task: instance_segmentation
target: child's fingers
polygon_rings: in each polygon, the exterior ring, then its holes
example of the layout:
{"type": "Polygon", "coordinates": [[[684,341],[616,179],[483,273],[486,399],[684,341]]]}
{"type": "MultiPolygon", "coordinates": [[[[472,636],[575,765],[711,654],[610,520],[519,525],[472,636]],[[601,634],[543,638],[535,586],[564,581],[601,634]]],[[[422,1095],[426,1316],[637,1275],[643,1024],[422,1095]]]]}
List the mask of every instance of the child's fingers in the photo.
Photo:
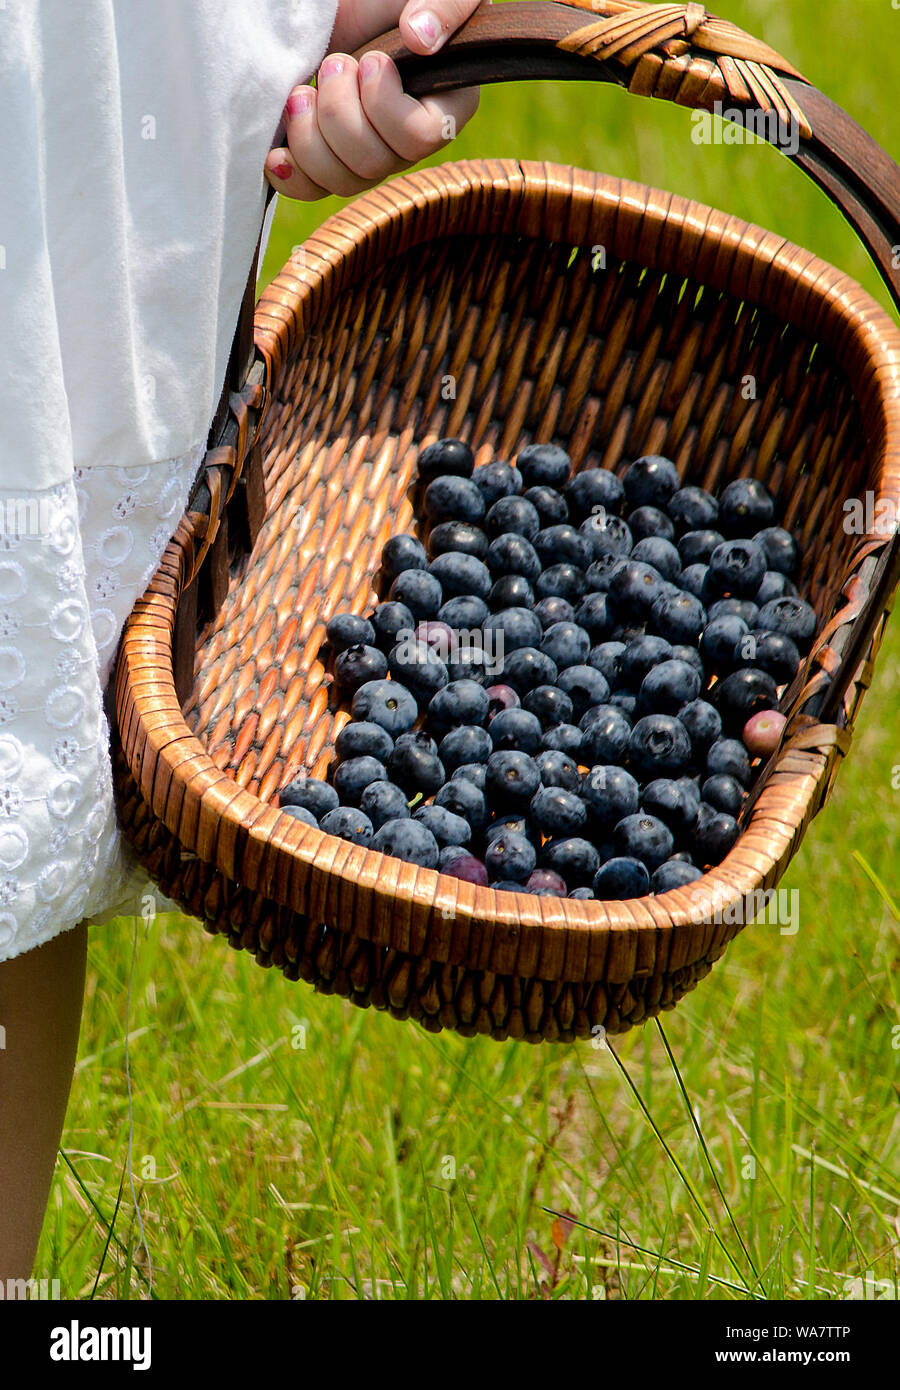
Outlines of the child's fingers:
{"type": "Polygon", "coordinates": [[[396,67],[386,55],[373,52],[364,56],[359,66],[362,107],[369,122],[385,143],[407,163],[415,163],[428,156],[448,142],[477,109],[479,98],[478,89],[468,89],[420,101],[405,93],[396,67]]]}
{"type": "MultiPolygon", "coordinates": [[[[355,175],[369,183],[375,182],[402,168],[402,159],[398,152],[382,139],[367,117],[360,95],[360,75],[357,63],[352,57],[337,54],[328,56],[319,69],[317,80],[318,93],[317,110],[318,129],[328,148],[339,161],[355,175]]],[[[292,130],[288,128],[288,142],[293,149],[292,130]]]]}
{"type": "Polygon", "coordinates": [[[270,150],[263,170],[270,185],[278,192],[288,197],[303,201],[317,201],[330,195],[330,190],[315,183],[303,172],[297,168],[289,149],[283,147],[270,150]]]}

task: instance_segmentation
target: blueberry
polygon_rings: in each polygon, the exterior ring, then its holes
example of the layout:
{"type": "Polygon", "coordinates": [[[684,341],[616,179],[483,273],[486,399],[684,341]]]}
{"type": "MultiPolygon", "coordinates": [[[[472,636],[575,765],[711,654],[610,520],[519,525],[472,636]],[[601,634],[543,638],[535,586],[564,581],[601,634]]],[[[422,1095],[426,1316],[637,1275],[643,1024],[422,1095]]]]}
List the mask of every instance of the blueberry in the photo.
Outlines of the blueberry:
{"type": "Polygon", "coordinates": [[[422,570],[426,568],[427,562],[426,550],[419,539],[407,532],[390,537],[383,547],[381,560],[383,573],[391,580],[407,570],[422,570]]]}
{"type": "Polygon", "coordinates": [[[554,662],[535,647],[523,647],[515,650],[505,657],[503,663],[503,674],[505,683],[512,687],[520,696],[540,685],[557,683],[559,672],[554,662]]]}
{"type": "Polygon", "coordinates": [[[690,831],[696,819],[700,801],[700,797],[690,779],[656,779],[645,786],[641,794],[640,803],[642,810],[662,821],[676,834],[682,835],[690,831]]]}
{"type": "Polygon", "coordinates": [[[719,498],[719,527],[725,535],[748,537],[762,529],[770,527],[774,514],[774,502],[771,495],[762,483],[754,479],[743,478],[734,480],[726,486],[719,498]]]}
{"type": "Polygon", "coordinates": [[[536,687],[525,694],[522,701],[523,708],[538,718],[543,730],[571,721],[574,710],[571,698],[557,686],[546,685],[536,687]]]}
{"type": "Polygon", "coordinates": [[[710,620],[702,631],[700,638],[700,652],[706,667],[711,673],[721,674],[732,671],[735,667],[734,653],[737,646],[750,630],[739,616],[727,614],[710,620]]]}
{"type": "Polygon", "coordinates": [[[584,537],[569,524],[559,524],[541,530],[533,540],[533,545],[544,566],[560,563],[568,563],[585,571],[593,558],[588,544],[584,537]]]}
{"type": "Polygon", "coordinates": [[[568,723],[563,723],[545,731],[542,737],[542,746],[545,750],[560,751],[574,758],[580,756],[583,738],[583,731],[576,726],[568,723]]]}
{"type": "Polygon", "coordinates": [[[414,639],[424,641],[445,664],[449,658],[450,652],[455,640],[455,635],[449,625],[437,619],[429,619],[418,623],[414,631],[414,639]]]}
{"type": "Polygon", "coordinates": [[[687,731],[677,718],[669,715],[656,714],[642,717],[635,725],[629,737],[628,752],[630,762],[639,775],[649,780],[682,773],[689,764],[691,756],[691,742],[687,731]]]}
{"type": "Polygon", "coordinates": [[[588,634],[589,644],[603,641],[609,638],[617,623],[618,615],[608,595],[600,592],[588,592],[574,611],[574,622],[588,634]]]}
{"type": "Polygon", "coordinates": [[[427,828],[440,847],[452,844],[465,844],[470,840],[472,832],[467,820],[443,806],[432,804],[422,806],[413,813],[412,819],[427,828]]]}
{"type": "Polygon", "coordinates": [[[615,602],[623,612],[635,615],[642,620],[648,617],[655,601],[662,593],[663,578],[654,567],[646,563],[629,560],[611,579],[609,592],[615,602]]]}
{"type": "Polygon", "coordinates": [[[401,631],[410,631],[415,627],[416,618],[404,602],[388,601],[377,606],[372,616],[372,625],[375,631],[376,641],[380,648],[386,652],[390,651],[396,643],[398,635],[401,631]]]}
{"type": "Polygon", "coordinates": [[[638,698],[633,692],[623,689],[612,692],[609,698],[609,705],[621,711],[626,717],[631,726],[637,714],[638,698]]]}
{"type": "Polygon", "coordinates": [[[356,645],[348,648],[339,655],[335,662],[335,682],[341,690],[353,692],[367,682],[384,679],[388,671],[388,660],[378,648],[366,645],[356,645]]]}
{"type": "Polygon", "coordinates": [[[412,798],[415,794],[432,795],[443,785],[445,778],[445,769],[438,755],[437,743],[420,729],[400,735],[386,764],[390,779],[412,798]]]}
{"type": "Polygon", "coordinates": [[[538,618],[544,631],[556,623],[573,621],[575,611],[572,605],[566,600],[558,596],[549,596],[539,601],[534,607],[534,613],[538,618]]]}
{"type": "Polygon", "coordinates": [[[735,818],[726,813],[718,812],[705,803],[701,802],[693,834],[694,854],[701,864],[713,866],[718,865],[733,846],[738,837],[738,827],[735,818]]]}
{"type": "Polygon", "coordinates": [[[501,750],[493,753],[487,761],[486,789],[488,797],[498,806],[522,806],[529,802],[541,785],[540,771],[534,759],[522,752],[513,750],[501,750]]]}
{"type": "Polygon", "coordinates": [[[678,585],[685,591],[700,599],[704,593],[708,593],[707,577],[708,573],[708,565],[701,563],[695,563],[686,567],[678,577],[678,585]]]}
{"type": "Polygon", "coordinates": [[[600,592],[608,595],[613,580],[629,562],[626,556],[611,554],[601,556],[590,565],[585,575],[586,585],[586,592],[600,592]]]}
{"type": "Polygon", "coordinates": [[[474,455],[470,446],[459,439],[440,439],[422,450],[418,459],[418,477],[423,481],[428,481],[442,475],[456,475],[462,477],[471,478],[474,467],[474,455]]]}
{"type": "Polygon", "coordinates": [[[608,832],[624,818],[637,812],[639,805],[639,784],[631,774],[619,766],[598,764],[592,767],[584,774],[581,794],[595,823],[608,832]]]}
{"type": "Polygon", "coordinates": [[[526,486],[548,486],[560,489],[568,481],[571,474],[571,459],[563,449],[550,444],[532,444],[520,450],[515,463],[522,474],[526,486]]]}
{"type": "Polygon", "coordinates": [[[487,602],[471,596],[453,597],[441,606],[437,615],[438,620],[444,622],[452,629],[478,629],[490,612],[487,602]]]}
{"type": "Polygon", "coordinates": [[[580,524],[579,531],[589,550],[592,561],[596,562],[607,556],[626,558],[630,553],[635,541],[630,528],[623,518],[612,514],[596,514],[590,515],[580,524]]]}
{"type": "Polygon", "coordinates": [[[707,620],[707,613],[700,600],[690,593],[681,591],[673,595],[664,595],[657,599],[651,610],[649,626],[654,633],[673,643],[684,644],[696,643],[707,620]]]}
{"type": "Polygon", "coordinates": [[[508,608],[522,608],[531,609],[534,604],[534,591],[532,585],[522,574],[506,574],[500,576],[492,585],[488,598],[490,609],[495,612],[508,608]]]}
{"type": "Polygon", "coordinates": [[[571,698],[576,716],[581,717],[589,707],[605,704],[610,694],[608,683],[602,673],[594,667],[583,663],[568,666],[558,674],[557,685],[571,698]]]}
{"type": "Polygon", "coordinates": [[[595,895],[592,887],[585,886],[573,889],[567,895],[569,899],[584,900],[595,900],[595,895]]]}
{"type": "Polygon", "coordinates": [[[750,761],[743,743],[738,740],[729,738],[719,738],[711,745],[706,755],[705,766],[707,775],[725,774],[734,777],[744,788],[749,785],[751,774],[750,761]]]}
{"type": "Polygon", "coordinates": [[[375,629],[370,621],[360,616],[349,613],[340,613],[333,616],[326,625],[326,637],[334,655],[338,655],[349,648],[362,645],[373,646],[376,639],[375,629]]]}
{"type": "Polygon", "coordinates": [[[362,793],[370,783],[389,780],[385,766],[376,759],[368,756],[363,756],[350,759],[342,763],[335,769],[333,781],[335,790],[344,806],[358,808],[360,804],[362,793]]]}
{"type": "Polygon", "coordinates": [[[488,872],[482,861],[467,852],[459,853],[462,847],[450,846],[440,852],[439,867],[440,873],[483,887],[488,887],[488,872]]]}
{"type": "Polygon", "coordinates": [[[684,887],[702,877],[701,871],[694,866],[675,859],[670,858],[654,871],[650,880],[650,888],[653,893],[658,894],[684,887]]]}
{"type": "Polygon", "coordinates": [[[489,546],[486,562],[491,573],[495,579],[505,574],[521,574],[533,585],[538,579],[541,572],[541,563],[533,547],[525,537],[507,531],[494,539],[489,546]]]}
{"type": "Polygon", "coordinates": [[[597,713],[584,728],[582,734],[581,751],[585,762],[591,765],[616,763],[624,757],[629,745],[632,731],[629,718],[622,710],[610,705],[597,708],[597,713]]]}
{"type": "Polygon", "coordinates": [[[508,496],[500,499],[489,508],[485,518],[485,529],[489,538],[494,541],[503,535],[518,535],[530,542],[534,541],[541,528],[540,516],[533,503],[521,496],[508,496]]]}
{"type": "Polygon", "coordinates": [[[726,539],[719,531],[708,528],[703,528],[698,530],[685,533],[677,540],[677,548],[684,567],[698,563],[708,564],[713,552],[726,539]]]}
{"type": "Polygon", "coordinates": [[[441,585],[438,580],[426,571],[409,570],[402,573],[393,581],[389,593],[389,599],[405,605],[413,614],[416,619],[435,618],[443,600],[441,585]]]}
{"type": "Polygon", "coordinates": [[[600,857],[596,847],[589,841],[577,835],[548,840],[542,847],[540,853],[541,867],[558,873],[568,885],[584,889],[592,884],[600,863],[600,857]]]}
{"type": "Polygon", "coordinates": [[[486,565],[470,553],[447,552],[436,556],[429,564],[428,572],[439,582],[444,598],[474,596],[486,600],[492,586],[491,574],[486,565]]]}
{"type": "Polygon", "coordinates": [[[623,642],[605,641],[592,648],[587,659],[587,664],[594,666],[603,674],[612,690],[616,689],[622,680],[621,665],[621,658],[627,648],[623,642]]]}
{"type": "Polygon", "coordinates": [[[414,819],[398,818],[384,823],[374,834],[371,844],[372,849],[393,857],[430,869],[437,869],[439,860],[439,848],[435,837],[427,827],[414,819]]]}
{"type": "Polygon", "coordinates": [[[584,827],[587,819],[587,809],[583,800],[574,793],[561,787],[544,785],[538,790],[530,802],[529,815],[532,823],[546,837],[557,836],[565,838],[575,834],[584,827]]]}
{"type": "Polygon", "coordinates": [[[639,695],[639,706],[647,713],[663,713],[676,714],[681,706],[697,698],[700,691],[701,681],[695,669],[685,661],[667,660],[653,667],[648,673],[641,685],[639,695]]]}
{"type": "Polygon", "coordinates": [[[671,649],[670,659],[685,662],[693,668],[705,683],[706,673],[702,658],[696,646],[681,644],[674,644],[671,649]]]}
{"type": "Polygon", "coordinates": [[[305,776],[295,778],[280,791],[279,800],[282,808],[290,805],[309,810],[319,822],[322,817],[339,806],[339,797],[333,786],[319,779],[305,776]]]}
{"type": "Polygon", "coordinates": [[[511,880],[502,880],[498,879],[489,886],[495,891],[501,891],[522,893],[527,891],[524,884],[511,880]]]}
{"type": "Polygon", "coordinates": [[[775,599],[786,597],[798,597],[797,589],[791,580],[784,575],[774,570],[767,570],[757,591],[753,596],[753,602],[759,607],[775,599]]]}
{"type": "Polygon", "coordinates": [[[500,832],[487,846],[484,855],[484,861],[490,878],[524,883],[536,867],[537,857],[534,845],[522,834],[517,834],[513,829],[500,832]]]}
{"type": "Polygon", "coordinates": [[[355,720],[373,722],[380,725],[393,737],[412,728],[418,714],[416,700],[403,684],[397,681],[380,680],[367,683],[355,692],[351,705],[351,714],[355,720]]]}
{"type": "Polygon", "coordinates": [[[521,702],[519,696],[511,687],[502,683],[489,686],[486,691],[488,698],[488,721],[503,710],[520,707],[521,702]]]}
{"type": "Polygon", "coordinates": [[[677,712],[679,720],[687,730],[690,737],[695,761],[701,760],[715,741],[721,737],[722,721],[717,709],[707,701],[700,699],[694,699],[686,704],[677,712]]]}
{"type": "Polygon", "coordinates": [[[467,781],[461,778],[451,778],[436,795],[433,804],[444,808],[466,821],[474,834],[480,834],[487,822],[487,810],[485,793],[471,781],[467,781]]]}
{"type": "Polygon", "coordinates": [[[444,554],[457,553],[467,554],[479,560],[484,560],[488,549],[488,540],[483,530],[469,523],[458,521],[450,521],[434,526],[428,537],[428,554],[433,559],[444,554]]]}
{"type": "Polygon", "coordinates": [[[340,806],[324,814],[320,822],[320,827],[325,833],[339,837],[356,844],[366,846],[370,844],[373,836],[373,826],[368,816],[360,810],[344,806],[340,806]]]}
{"type": "Polygon", "coordinates": [[[730,734],[738,735],[751,717],[762,710],[775,709],[778,703],[777,687],[771,676],[756,667],[748,667],[732,673],[717,683],[712,692],[712,698],[722,718],[723,728],[730,734]]]}
{"type": "Polygon", "coordinates": [[[484,841],[486,845],[491,843],[500,835],[507,833],[513,833],[524,837],[534,844],[540,838],[531,825],[526,813],[502,812],[495,816],[484,832],[484,841]]]}
{"type": "MultiPolygon", "coordinates": [[[[674,540],[675,530],[673,523],[665,513],[652,506],[645,506],[636,508],[628,517],[628,524],[636,544],[646,539],[658,538],[670,542],[674,540]]],[[[650,558],[649,563],[655,563],[650,558]]]]}
{"type": "Polygon", "coordinates": [[[706,490],[696,486],[688,486],[678,490],[670,499],[667,505],[668,514],[674,523],[676,531],[680,535],[694,531],[714,528],[718,520],[719,506],[715,498],[706,490]]]}
{"type": "Polygon", "coordinates": [[[797,597],[784,597],[765,604],[759,611],[758,626],[784,635],[792,639],[801,652],[808,652],[816,632],[817,622],[815,611],[808,602],[797,597]]]}
{"type": "Polygon", "coordinates": [[[591,644],[589,634],[574,622],[559,622],[545,630],[538,644],[541,651],[552,659],[560,671],[584,663],[590,650],[591,644]]]}
{"type": "Polygon", "coordinates": [[[488,508],[501,498],[520,494],[523,487],[523,480],[519,471],[506,461],[497,460],[476,468],[472,475],[472,479],[481,491],[488,508]]]}
{"type": "Polygon", "coordinates": [[[495,633],[495,649],[501,660],[518,649],[536,647],[542,641],[543,631],[540,622],[532,610],[525,608],[508,608],[487,617],[482,624],[485,633],[495,633]]]}
{"type": "Polygon", "coordinates": [[[530,876],[526,884],[526,890],[538,896],[547,896],[562,897],[567,896],[567,884],[560,874],[551,869],[538,868],[530,876]]]}
{"type": "Polygon", "coordinates": [[[469,680],[452,681],[436,693],[429,702],[427,716],[429,726],[439,738],[456,727],[466,725],[483,725],[487,719],[489,706],[489,697],[485,688],[476,682],[469,680]]]}
{"type": "Polygon", "coordinates": [[[796,573],[799,562],[799,554],[797,544],[789,531],[779,527],[767,527],[755,533],[754,539],[764,552],[768,570],[778,572],[791,579],[796,573]]]}
{"type": "Polygon", "coordinates": [[[544,485],[527,488],[523,495],[536,509],[540,517],[542,527],[561,524],[569,520],[569,509],[565,497],[555,489],[544,485]]]}
{"type": "Polygon", "coordinates": [[[576,760],[562,750],[549,749],[541,752],[536,758],[543,785],[559,787],[571,792],[581,793],[582,779],[576,760]]]}
{"type": "Polygon", "coordinates": [[[478,524],[485,515],[485,503],[481,491],[470,478],[444,475],[435,478],[427,485],[423,503],[426,516],[434,524],[455,520],[478,524]]]}
{"type": "MultiPolygon", "coordinates": [[[[338,759],[343,761],[357,756],[370,756],[375,758],[385,764],[393,748],[393,740],[386,730],[379,725],[369,721],[351,721],[342,729],[335,742],[335,749],[338,759]]],[[[336,797],[333,805],[338,805],[336,797]]],[[[333,809],[332,805],[326,809],[333,809]]]]}
{"type": "Polygon", "coordinates": [[[486,763],[476,762],[459,765],[451,774],[451,778],[461,778],[469,781],[480,790],[484,790],[486,779],[486,763]]]}
{"type": "Polygon", "coordinates": [[[620,658],[621,681],[626,686],[633,689],[638,688],[645,677],[654,666],[671,658],[672,650],[671,645],[665,638],[655,635],[647,635],[634,639],[626,644],[620,658]]]}
{"type": "Polygon", "coordinates": [[[707,617],[711,621],[723,616],[735,616],[741,618],[747,625],[749,629],[758,626],[759,610],[756,604],[749,599],[728,598],[718,600],[709,606],[707,617]]]}
{"type": "Polygon", "coordinates": [[[667,825],[657,817],[642,811],[625,817],[615,826],[613,836],[614,844],[620,855],[637,859],[643,862],[650,872],[661,865],[670,855],[674,848],[673,836],[667,825]]]}
{"type": "Polygon", "coordinates": [[[293,819],[295,819],[308,826],[319,829],[318,821],[311,811],[301,806],[292,805],[282,805],[281,809],[293,819]]]}
{"type": "Polygon", "coordinates": [[[702,785],[701,792],[702,800],[713,807],[716,811],[723,812],[736,818],[740,813],[745,793],[743,788],[737,779],[726,774],[715,774],[707,779],[702,785]]]}
{"type": "Polygon", "coordinates": [[[573,603],[581,598],[586,590],[586,575],[583,569],[568,562],[561,562],[550,566],[541,573],[535,582],[534,589],[538,598],[553,596],[562,597],[573,603]]]}
{"type": "Polygon", "coordinates": [[[610,859],[600,867],[593,881],[594,897],[602,901],[629,900],[643,897],[649,892],[650,880],[647,868],[639,859],[626,856],[618,856],[610,859]]]}
{"type": "Polygon", "coordinates": [[[782,633],[756,630],[741,638],[736,645],[734,653],[734,663],[736,667],[751,664],[757,666],[773,678],[778,685],[789,683],[797,673],[801,659],[799,650],[791,638],[782,633]]]}
{"type": "Polygon", "coordinates": [[[489,733],[495,750],[516,749],[532,755],[537,753],[541,748],[542,729],[538,717],[523,708],[500,711],[490,722],[489,733]]]}
{"type": "Polygon", "coordinates": [[[739,598],[751,598],[759,588],[766,571],[766,562],[762,550],[752,539],[739,539],[724,542],[713,551],[709,561],[708,586],[711,599],[728,595],[739,598]]]}
{"type": "Polygon", "coordinates": [[[363,791],[360,801],[360,808],[369,818],[374,829],[378,829],[388,821],[394,819],[408,818],[410,814],[407,797],[403,790],[392,782],[377,781],[369,784],[363,791]]]}
{"type": "Polygon", "coordinates": [[[612,472],[603,468],[589,468],[578,472],[565,487],[564,494],[571,513],[578,519],[584,519],[599,508],[608,513],[619,513],[624,500],[624,487],[620,479],[612,472]]]}
{"type": "Polygon", "coordinates": [[[439,757],[447,772],[453,772],[465,764],[485,762],[493,750],[493,743],[487,730],[477,725],[464,725],[453,729],[444,736],[439,745],[439,757]]]}
{"type": "Polygon", "coordinates": [[[441,688],[449,683],[448,668],[425,641],[407,638],[402,639],[388,657],[390,673],[394,680],[405,685],[417,699],[427,701],[441,688]]]}
{"type": "Polygon", "coordinates": [[[664,508],[681,485],[676,466],[664,456],[648,455],[640,458],[631,464],[626,471],[623,479],[626,496],[632,508],[647,505],[664,508]]]}

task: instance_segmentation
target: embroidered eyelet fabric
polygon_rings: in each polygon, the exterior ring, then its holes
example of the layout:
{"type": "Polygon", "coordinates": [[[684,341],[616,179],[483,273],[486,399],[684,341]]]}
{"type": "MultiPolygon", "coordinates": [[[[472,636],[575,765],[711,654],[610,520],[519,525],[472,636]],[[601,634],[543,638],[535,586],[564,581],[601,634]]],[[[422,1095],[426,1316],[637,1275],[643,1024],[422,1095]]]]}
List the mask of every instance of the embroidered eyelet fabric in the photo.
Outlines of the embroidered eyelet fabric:
{"type": "Polygon", "coordinates": [[[0,5],[0,646],[0,962],[40,945],[86,918],[99,920],[120,909],[137,911],[142,876],[116,825],[103,691],[111,673],[123,624],[156,568],[188,499],[219,393],[265,204],[263,165],[290,88],[314,71],[327,47],[338,0],[78,0],[42,0],[41,5],[0,5]]]}

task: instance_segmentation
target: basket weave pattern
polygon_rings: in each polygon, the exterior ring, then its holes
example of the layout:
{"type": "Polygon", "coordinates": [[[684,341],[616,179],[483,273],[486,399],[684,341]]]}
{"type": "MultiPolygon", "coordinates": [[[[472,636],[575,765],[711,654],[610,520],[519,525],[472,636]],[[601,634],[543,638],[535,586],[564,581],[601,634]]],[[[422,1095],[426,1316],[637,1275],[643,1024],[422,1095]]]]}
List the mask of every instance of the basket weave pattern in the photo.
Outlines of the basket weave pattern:
{"type": "Polygon", "coordinates": [[[125,633],[118,673],[120,814],[145,866],[168,894],[265,966],[431,1027],[549,1041],[623,1030],[672,1005],[707,973],[741,925],[699,921],[688,889],[624,904],[534,898],[480,889],[299,826],[272,806],[277,790],[301,770],[322,776],[348,712],[337,703],[320,656],[326,621],[337,610],[369,611],[375,602],[381,548],[390,533],[418,528],[409,496],[418,450],[442,434],[468,438],[480,461],[511,456],[531,440],[552,440],[569,449],[575,467],[623,468],[642,452],[674,458],[685,481],[716,490],[734,476],[753,474],[773,490],[802,546],[801,590],[817,608],[823,631],[792,701],[792,732],[735,848],[702,882],[713,898],[732,903],[777,881],[828,791],[871,671],[881,629],[845,701],[846,730],[803,719],[804,704],[837,661],[830,642],[859,608],[865,590],[859,571],[879,542],[844,532],[842,502],[867,492],[900,508],[900,334],[859,286],[814,256],[736,218],[637,184],[552,165],[475,160],[409,174],[367,195],[328,221],[265,291],[256,310],[256,334],[271,396],[263,440],[267,514],[249,555],[236,543],[225,600],[197,643],[194,686],[183,711],[158,674],[169,665],[177,599],[196,565],[200,519],[187,516],[125,633]],[[154,716],[136,718],[142,700],[153,698],[154,716]]]}

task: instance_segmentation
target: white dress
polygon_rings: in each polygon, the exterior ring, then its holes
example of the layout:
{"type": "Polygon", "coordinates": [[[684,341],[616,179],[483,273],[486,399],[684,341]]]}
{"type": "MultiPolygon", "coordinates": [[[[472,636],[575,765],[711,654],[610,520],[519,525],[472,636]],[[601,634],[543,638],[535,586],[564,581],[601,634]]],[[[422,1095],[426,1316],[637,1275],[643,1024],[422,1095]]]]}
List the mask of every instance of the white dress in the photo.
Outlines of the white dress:
{"type": "Polygon", "coordinates": [[[291,86],[312,74],[326,51],[338,0],[0,0],[0,961],[12,958],[124,900],[135,889],[135,859],[116,828],[103,695],[124,621],[144,589],[183,511],[218,398],[266,199],[263,166],[291,86]]]}

